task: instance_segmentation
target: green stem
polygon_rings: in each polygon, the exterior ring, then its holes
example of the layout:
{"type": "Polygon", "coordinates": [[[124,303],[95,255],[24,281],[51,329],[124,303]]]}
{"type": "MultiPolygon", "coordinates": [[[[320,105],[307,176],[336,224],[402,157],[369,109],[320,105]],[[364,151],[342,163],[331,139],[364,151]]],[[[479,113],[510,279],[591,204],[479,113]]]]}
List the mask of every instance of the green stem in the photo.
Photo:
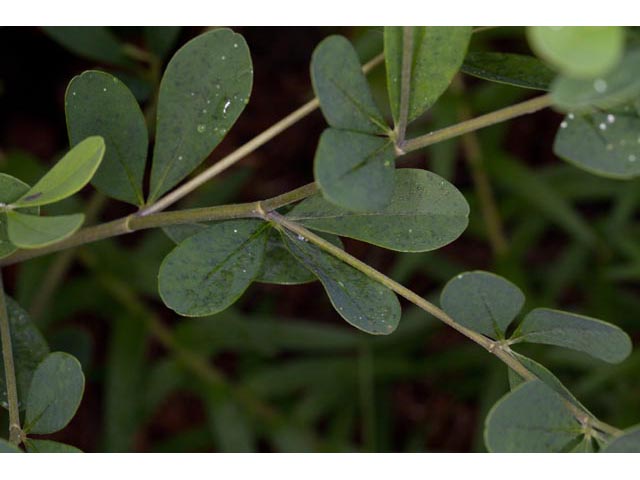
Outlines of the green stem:
{"type": "MultiPolygon", "coordinates": [[[[477,136],[474,131],[461,136],[465,160],[470,170],[482,214],[487,231],[488,239],[495,256],[501,257],[506,253],[508,246],[501,217],[495,199],[492,187],[484,165],[482,150],[477,136]]],[[[472,117],[470,107],[460,98],[458,109],[458,116],[461,122],[469,121],[472,117]]],[[[460,77],[456,77],[452,86],[460,95],[464,92],[464,85],[460,77]]]]}
{"type": "Polygon", "coordinates": [[[22,434],[19,411],[19,403],[13,354],[10,324],[6,303],[1,268],[0,271],[0,331],[4,369],[5,385],[9,414],[9,441],[17,445],[21,442],[22,434]]]}
{"type": "Polygon", "coordinates": [[[396,144],[402,149],[405,141],[405,137],[408,120],[410,97],[411,77],[413,49],[413,27],[403,27],[403,35],[401,77],[400,103],[398,124],[396,126],[396,136],[397,134],[396,144]]]}
{"type": "MultiPolygon", "coordinates": [[[[322,249],[374,280],[380,283],[473,341],[494,355],[526,381],[537,379],[536,375],[527,369],[513,354],[509,346],[502,342],[493,340],[469,329],[459,324],[445,312],[412,291],[341,249],[300,225],[287,219],[276,212],[271,212],[264,215],[266,219],[292,232],[302,236],[322,249]]],[[[615,436],[621,434],[619,430],[594,418],[568,401],[565,403],[576,419],[582,423],[588,423],[595,428],[607,434],[615,436]]]]}
{"type": "Polygon", "coordinates": [[[410,152],[486,127],[511,119],[536,112],[542,109],[549,107],[552,103],[550,95],[547,94],[468,120],[449,127],[444,128],[416,138],[408,140],[404,143],[402,150],[406,153],[410,152]]]}

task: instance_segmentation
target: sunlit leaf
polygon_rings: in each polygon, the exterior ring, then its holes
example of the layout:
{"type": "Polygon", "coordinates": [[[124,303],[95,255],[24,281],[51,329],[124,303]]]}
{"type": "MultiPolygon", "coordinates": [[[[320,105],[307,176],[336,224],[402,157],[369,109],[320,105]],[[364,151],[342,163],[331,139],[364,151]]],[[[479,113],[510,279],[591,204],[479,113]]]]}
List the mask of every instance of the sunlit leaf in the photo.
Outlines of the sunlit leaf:
{"type": "Polygon", "coordinates": [[[24,214],[14,210],[7,212],[8,228],[8,235],[11,243],[21,248],[30,249],[40,248],[62,240],[68,237],[74,233],[80,228],[84,221],[84,214],[76,214],[56,216],[41,216],[24,214]]]}
{"type": "Polygon", "coordinates": [[[85,139],[76,145],[60,160],[32,187],[19,199],[12,205],[19,207],[41,206],[57,202],[74,194],[84,187],[91,179],[100,165],[105,153],[105,144],[102,137],[94,136],[85,139]]]}
{"type": "MultiPolygon", "coordinates": [[[[18,179],[0,172],[0,204],[11,204],[31,188],[26,184],[18,179]]],[[[12,244],[9,238],[7,228],[7,215],[0,207],[0,258],[4,258],[17,250],[16,246],[12,244]]],[[[39,214],[39,207],[32,207],[24,210],[24,213],[35,215],[39,214]]]]}

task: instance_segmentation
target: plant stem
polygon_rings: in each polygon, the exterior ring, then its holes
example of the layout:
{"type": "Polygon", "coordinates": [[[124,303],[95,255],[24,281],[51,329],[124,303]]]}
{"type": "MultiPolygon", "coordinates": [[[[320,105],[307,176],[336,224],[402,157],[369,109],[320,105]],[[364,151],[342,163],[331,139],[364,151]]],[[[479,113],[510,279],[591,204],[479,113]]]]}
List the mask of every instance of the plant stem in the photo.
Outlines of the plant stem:
{"type": "MultiPolygon", "coordinates": [[[[512,354],[510,347],[502,342],[493,340],[469,329],[459,324],[445,312],[417,294],[336,246],[298,224],[287,219],[276,212],[265,213],[265,218],[303,237],[327,252],[374,280],[380,283],[473,341],[494,355],[526,381],[538,379],[536,375],[530,371],[512,354]]],[[[583,423],[588,423],[595,428],[610,435],[616,436],[622,433],[617,429],[596,419],[569,402],[564,402],[577,420],[583,423]]]]}
{"type": "Polygon", "coordinates": [[[21,442],[22,434],[19,411],[19,403],[13,354],[10,323],[7,309],[1,269],[0,270],[0,332],[2,348],[2,355],[4,366],[5,387],[6,391],[9,414],[9,441],[17,445],[21,442]]]}
{"type": "Polygon", "coordinates": [[[402,149],[405,141],[405,137],[408,120],[411,81],[413,48],[413,27],[403,26],[402,53],[401,80],[400,103],[398,124],[396,126],[396,144],[402,149]]]}
{"type": "MultiPolygon", "coordinates": [[[[464,157],[470,170],[486,228],[488,239],[495,256],[501,257],[506,253],[508,246],[502,221],[499,213],[490,181],[485,168],[480,143],[474,131],[464,134],[461,138],[464,157]]],[[[469,121],[472,117],[470,107],[461,97],[458,103],[458,116],[461,122],[469,121]]],[[[452,85],[458,94],[464,93],[464,83],[460,77],[456,77],[452,85]]]]}
{"type": "MultiPolygon", "coordinates": [[[[208,168],[198,175],[139,212],[138,215],[145,216],[162,211],[233,165],[314,111],[319,107],[319,100],[314,98],[267,129],[257,136],[208,168]]],[[[383,54],[379,54],[362,67],[366,74],[385,59],[383,54]]]]}
{"type": "Polygon", "coordinates": [[[470,132],[521,116],[533,113],[548,107],[552,104],[551,97],[547,94],[480,116],[452,126],[441,129],[413,139],[407,140],[404,144],[402,150],[406,153],[420,149],[430,145],[450,139],[470,132]]]}

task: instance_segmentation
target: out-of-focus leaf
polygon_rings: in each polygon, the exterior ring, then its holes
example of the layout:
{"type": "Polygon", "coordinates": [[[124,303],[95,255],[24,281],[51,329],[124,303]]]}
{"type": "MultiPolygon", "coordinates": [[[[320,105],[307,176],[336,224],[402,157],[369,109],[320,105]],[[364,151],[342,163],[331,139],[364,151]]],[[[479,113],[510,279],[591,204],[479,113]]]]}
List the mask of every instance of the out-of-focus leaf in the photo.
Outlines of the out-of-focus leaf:
{"type": "Polygon", "coordinates": [[[145,26],[143,29],[145,39],[147,47],[160,58],[164,58],[175,44],[180,34],[182,27],[178,26],[145,26]]]}
{"type": "Polygon", "coordinates": [[[108,64],[127,67],[132,65],[133,63],[126,54],[121,41],[106,27],[98,26],[50,26],[48,27],[42,27],[45,33],[68,50],[77,55],[96,61],[104,62],[108,64]]]}
{"type": "Polygon", "coordinates": [[[604,453],[640,453],[640,426],[636,426],[625,430],[621,436],[615,438],[608,444],[607,444],[603,450],[604,453]]]}
{"type": "Polygon", "coordinates": [[[526,55],[494,52],[478,52],[468,52],[461,69],[464,73],[490,81],[536,90],[549,90],[551,84],[556,74],[543,63],[534,57],[526,55]]]}

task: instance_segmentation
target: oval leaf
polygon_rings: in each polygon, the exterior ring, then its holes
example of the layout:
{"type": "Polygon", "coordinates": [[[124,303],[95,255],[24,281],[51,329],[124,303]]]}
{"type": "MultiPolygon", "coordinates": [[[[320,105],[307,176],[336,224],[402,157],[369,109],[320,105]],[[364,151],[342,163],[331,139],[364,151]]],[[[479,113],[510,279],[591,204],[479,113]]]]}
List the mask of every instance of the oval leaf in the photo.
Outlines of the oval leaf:
{"type": "Polygon", "coordinates": [[[371,334],[382,335],[390,334],[397,328],[401,315],[400,304],[395,294],[389,289],[309,242],[303,237],[284,231],[283,238],[285,243],[290,252],[320,280],[332,304],[338,313],[349,323],[359,329],[371,334]]]}
{"type": "Polygon", "coordinates": [[[596,113],[592,115],[579,115],[571,113],[565,117],[556,135],[553,147],[554,153],[578,167],[595,174],[608,177],[626,179],[640,175],[640,118],[633,114],[630,107],[625,107],[622,113],[596,113]]]}
{"type": "Polygon", "coordinates": [[[30,249],[40,248],[67,238],[78,230],[84,222],[84,214],[76,214],[57,216],[44,217],[40,216],[23,214],[16,211],[7,211],[8,229],[8,234],[11,242],[15,245],[21,248],[30,249]]]}
{"type": "Polygon", "coordinates": [[[337,206],[325,200],[319,195],[308,198],[294,208],[287,217],[310,228],[360,240],[393,250],[409,252],[421,252],[437,249],[455,240],[465,229],[468,223],[469,207],[464,197],[452,184],[431,172],[415,169],[397,169],[395,175],[393,194],[387,207],[376,211],[363,213],[350,211],[337,206]]]}
{"type": "MultiPolygon", "coordinates": [[[[471,27],[463,27],[438,26],[434,27],[413,27],[413,52],[411,64],[411,73],[408,118],[409,122],[415,119],[432,106],[447,88],[463,62],[472,31],[471,27]]],[[[396,124],[399,118],[403,46],[403,27],[384,27],[384,49],[387,72],[387,84],[393,117],[396,124]]]]}
{"type": "Polygon", "coordinates": [[[524,88],[548,91],[556,74],[537,58],[531,56],[507,53],[489,52],[469,52],[465,58],[461,70],[467,74],[490,81],[507,84],[524,88]]]}
{"type": "Polygon", "coordinates": [[[81,450],[73,446],[58,442],[49,440],[44,440],[28,439],[25,444],[28,453],[83,453],[81,450]]]}
{"type": "Polygon", "coordinates": [[[71,421],[81,401],[84,389],[84,375],[79,361],[71,355],[61,352],[55,352],[48,355],[35,371],[27,399],[25,426],[25,432],[40,434],[48,434],[61,430],[71,421]]]}
{"type": "Polygon", "coordinates": [[[568,112],[590,112],[597,109],[607,110],[627,103],[637,98],[640,94],[640,80],[640,48],[627,53],[621,62],[609,73],[599,78],[584,80],[560,76],[552,84],[551,94],[554,105],[559,109],[568,112]]]}
{"type": "MultiPolygon", "coordinates": [[[[22,400],[20,404],[21,409],[25,408],[27,396],[34,371],[41,362],[49,353],[49,348],[46,341],[25,310],[21,308],[17,302],[10,298],[5,296],[8,317],[10,322],[11,338],[18,394],[18,398],[22,400]]],[[[4,379],[4,362],[0,357],[0,404],[6,408],[7,397],[4,379]]]]}
{"type": "Polygon", "coordinates": [[[564,74],[574,77],[593,77],[605,74],[620,60],[624,47],[624,31],[623,27],[611,26],[602,27],[594,26],[566,26],[562,27],[544,26],[533,26],[526,28],[529,42],[534,52],[564,74]]]}
{"type": "MultiPolygon", "coordinates": [[[[30,187],[25,183],[11,176],[0,173],[0,204],[8,205],[17,200],[28,191],[30,187]]],[[[0,208],[0,259],[5,257],[16,251],[18,247],[12,244],[9,238],[7,229],[8,225],[6,212],[0,208]]],[[[33,207],[25,210],[25,213],[36,215],[39,213],[39,207],[33,207]]]]}
{"type": "Polygon", "coordinates": [[[513,339],[520,341],[560,346],[584,352],[594,357],[610,363],[618,363],[624,360],[631,352],[632,345],[629,336],[617,326],[592,318],[567,312],[538,307],[527,314],[513,339]]]}
{"type": "Polygon", "coordinates": [[[71,145],[76,145],[86,137],[97,135],[103,137],[106,147],[104,158],[92,181],[93,185],[110,197],[141,206],[144,202],[142,187],[148,144],[148,133],[143,114],[135,98],[125,84],[110,74],[97,71],[87,71],[73,78],[68,87],[65,98],[65,107],[68,133],[71,145]]]}
{"type": "Polygon", "coordinates": [[[613,440],[603,449],[603,453],[640,453],[640,425],[625,430],[623,434],[613,440]]]}
{"type": "Polygon", "coordinates": [[[393,193],[395,151],[390,139],[361,133],[329,128],[325,130],[320,138],[314,161],[314,172],[315,178],[325,197],[334,204],[353,211],[374,211],[387,207],[393,193]]]}
{"type": "Polygon", "coordinates": [[[160,268],[158,282],[160,295],[167,306],[183,316],[203,316],[215,314],[225,309],[234,303],[248,287],[258,274],[262,265],[266,242],[266,223],[256,220],[235,220],[215,224],[180,243],[164,260],[160,268]]]}
{"type": "Polygon", "coordinates": [[[505,337],[505,331],[522,308],[525,300],[524,294],[517,286],[505,279],[492,273],[481,271],[473,271],[457,275],[446,284],[441,295],[441,306],[455,321],[475,331],[496,339],[501,339],[505,337]]]}
{"type": "Polygon", "coordinates": [[[356,52],[351,43],[344,37],[336,35],[327,38],[320,43],[314,51],[311,63],[311,74],[314,91],[319,100],[322,111],[330,126],[336,128],[374,134],[385,133],[390,130],[387,126],[374,101],[356,52]]]}
{"type": "Polygon", "coordinates": [[[567,407],[563,398],[539,380],[533,380],[520,386],[497,402],[490,411],[485,422],[485,443],[490,452],[521,453],[562,452],[582,435],[581,426],[575,419],[567,407]]]}
{"type": "Polygon", "coordinates": [[[105,144],[102,137],[95,136],[87,138],[73,147],[66,155],[27,192],[12,205],[17,207],[40,206],[57,202],[74,194],[83,188],[91,179],[100,165],[105,153],[105,144]]]}
{"type": "Polygon", "coordinates": [[[195,169],[221,141],[243,111],[251,93],[253,72],[249,50],[244,38],[228,29],[217,29],[196,37],[178,50],[169,63],[161,82],[158,101],[156,137],[151,176],[151,193],[148,202],[152,202],[179,182],[195,169]]]}

